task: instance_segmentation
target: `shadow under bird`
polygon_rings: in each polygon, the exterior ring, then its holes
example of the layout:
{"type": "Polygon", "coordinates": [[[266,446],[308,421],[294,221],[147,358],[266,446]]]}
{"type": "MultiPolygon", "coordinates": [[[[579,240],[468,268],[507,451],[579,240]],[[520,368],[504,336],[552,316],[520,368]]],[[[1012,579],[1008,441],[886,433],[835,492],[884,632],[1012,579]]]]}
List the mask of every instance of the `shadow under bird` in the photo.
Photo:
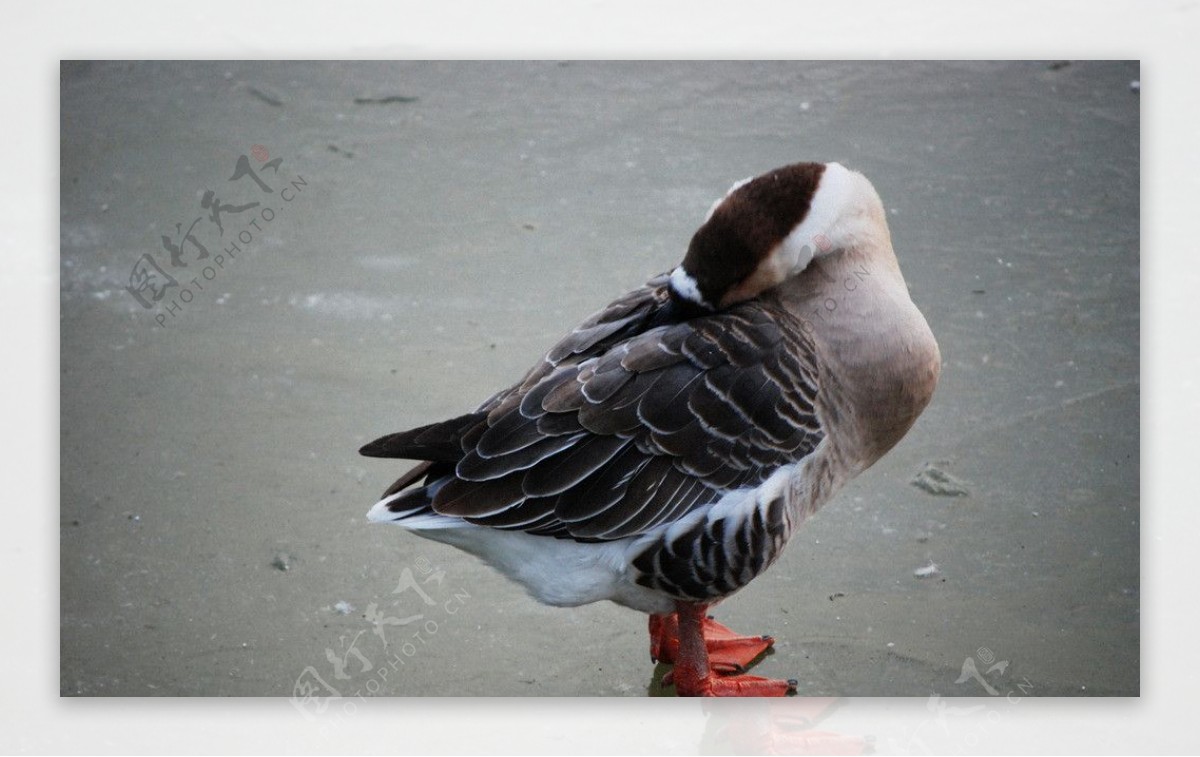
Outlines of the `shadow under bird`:
{"type": "Polygon", "coordinates": [[[882,203],[866,177],[837,163],[797,163],[737,183],[712,207],[679,266],[609,304],[557,343],[525,377],[466,415],[377,439],[361,449],[363,455],[421,461],[392,485],[368,514],[371,521],[389,522],[478,556],[549,606],[574,606],[606,600],[650,614],[651,656],[674,666],[667,679],[681,696],[779,696],[795,692],[796,683],[747,675],[743,670],[774,642],[769,636],[740,636],[708,617],[708,608],[742,589],[774,562],[798,526],[852,478],[875,463],[905,435],[931,398],[941,369],[938,347],[925,319],[911,300],[894,253],[882,203]]]}

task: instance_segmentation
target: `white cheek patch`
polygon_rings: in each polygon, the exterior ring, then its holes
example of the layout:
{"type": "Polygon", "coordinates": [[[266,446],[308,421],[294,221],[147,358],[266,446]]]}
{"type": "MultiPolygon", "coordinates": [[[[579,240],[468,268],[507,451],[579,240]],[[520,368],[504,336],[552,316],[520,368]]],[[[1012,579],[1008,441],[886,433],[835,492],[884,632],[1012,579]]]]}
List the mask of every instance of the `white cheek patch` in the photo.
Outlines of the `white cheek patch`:
{"type": "Polygon", "coordinates": [[[678,295],[692,302],[705,307],[709,306],[701,294],[696,280],[680,266],[674,269],[670,276],[670,288],[678,295]]]}
{"type": "Polygon", "coordinates": [[[785,238],[776,253],[789,263],[793,274],[802,270],[810,264],[814,256],[830,251],[839,244],[835,227],[841,214],[852,202],[856,188],[855,175],[839,163],[832,162],[827,164],[811,202],[807,215],[785,238]]]}
{"type": "Polygon", "coordinates": [[[771,257],[777,259],[775,264],[780,270],[780,280],[800,272],[807,268],[817,253],[817,249],[812,239],[806,242],[799,238],[793,238],[796,232],[792,232],[774,252],[771,257]]]}

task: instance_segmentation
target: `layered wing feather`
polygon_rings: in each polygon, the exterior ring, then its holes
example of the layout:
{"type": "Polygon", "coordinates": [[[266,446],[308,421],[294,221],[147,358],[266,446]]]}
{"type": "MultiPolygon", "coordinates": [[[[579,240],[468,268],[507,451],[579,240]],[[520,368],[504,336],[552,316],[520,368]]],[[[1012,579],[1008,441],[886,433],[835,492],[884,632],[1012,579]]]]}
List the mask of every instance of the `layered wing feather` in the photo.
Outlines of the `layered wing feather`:
{"type": "Polygon", "coordinates": [[[778,468],[809,455],[824,435],[813,407],[819,382],[811,343],[800,323],[769,296],[709,315],[679,321],[669,304],[662,277],[612,303],[557,344],[521,382],[489,399],[475,413],[379,439],[361,450],[366,455],[426,460],[389,489],[389,510],[405,516],[430,511],[486,526],[584,540],[612,540],[643,534],[720,498],[725,491],[760,485],[778,468]],[[423,477],[425,486],[397,495],[423,477]]]}

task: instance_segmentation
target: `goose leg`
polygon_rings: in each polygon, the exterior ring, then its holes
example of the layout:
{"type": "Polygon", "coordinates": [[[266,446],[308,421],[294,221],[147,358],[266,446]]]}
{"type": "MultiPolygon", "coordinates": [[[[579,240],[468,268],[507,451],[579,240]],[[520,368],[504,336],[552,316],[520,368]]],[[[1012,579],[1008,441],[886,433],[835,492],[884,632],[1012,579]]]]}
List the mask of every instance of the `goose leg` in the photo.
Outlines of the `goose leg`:
{"type": "Polygon", "coordinates": [[[795,680],[782,681],[747,675],[719,675],[710,668],[708,651],[703,629],[707,605],[678,602],[676,614],[678,618],[678,650],[673,670],[662,680],[666,684],[673,683],[679,696],[733,696],[754,697],[785,696],[796,691],[795,680]]]}
{"type": "MultiPolygon", "coordinates": [[[[773,645],[774,639],[769,636],[742,636],[708,616],[701,614],[701,631],[709,657],[709,668],[720,674],[742,673],[773,645]]],[[[652,614],[649,619],[650,651],[652,661],[674,664],[678,658],[679,648],[679,613],[661,614],[652,614]]]]}

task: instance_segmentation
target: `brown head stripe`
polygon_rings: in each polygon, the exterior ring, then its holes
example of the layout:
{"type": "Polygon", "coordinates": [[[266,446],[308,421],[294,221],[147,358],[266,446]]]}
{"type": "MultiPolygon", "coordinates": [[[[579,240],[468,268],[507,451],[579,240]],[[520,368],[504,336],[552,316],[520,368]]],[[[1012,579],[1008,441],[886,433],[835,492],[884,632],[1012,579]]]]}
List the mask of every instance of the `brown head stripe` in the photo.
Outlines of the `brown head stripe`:
{"type": "Polygon", "coordinates": [[[749,276],[763,260],[806,216],[825,167],[823,163],[797,163],[768,172],[740,187],[717,207],[712,216],[694,234],[682,265],[685,271],[694,278],[703,297],[709,303],[719,303],[723,294],[749,276]]]}

